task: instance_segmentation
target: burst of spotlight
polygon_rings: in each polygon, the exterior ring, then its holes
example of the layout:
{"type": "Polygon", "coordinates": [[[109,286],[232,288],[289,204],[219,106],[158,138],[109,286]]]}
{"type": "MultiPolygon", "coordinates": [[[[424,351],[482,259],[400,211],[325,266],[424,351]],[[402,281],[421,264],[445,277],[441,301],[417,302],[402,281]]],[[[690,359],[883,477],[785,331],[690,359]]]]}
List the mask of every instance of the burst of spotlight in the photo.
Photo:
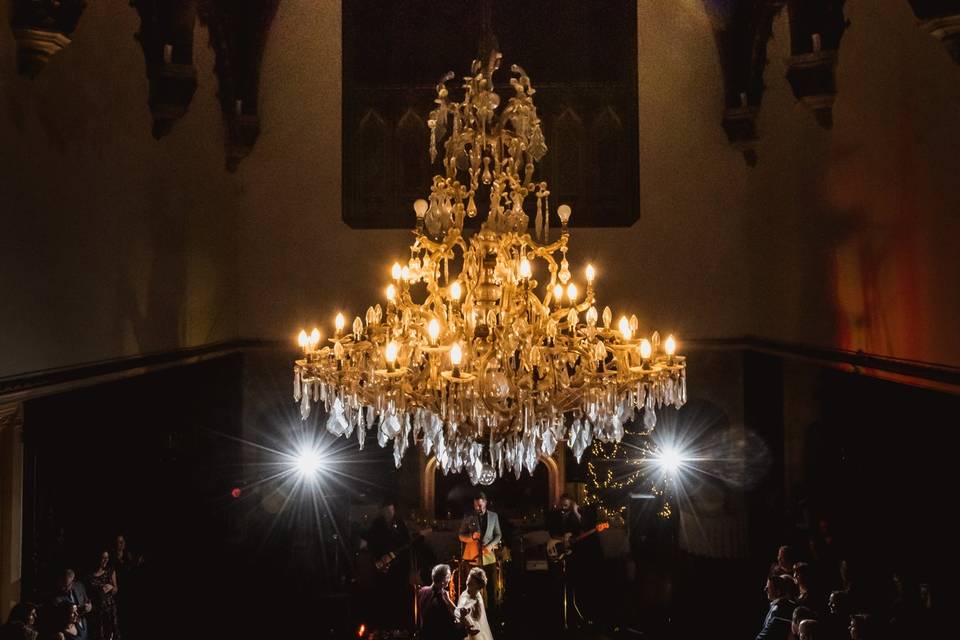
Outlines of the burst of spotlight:
{"type": "Polygon", "coordinates": [[[308,480],[314,478],[322,469],[324,465],[323,457],[318,451],[311,449],[302,449],[296,456],[294,460],[294,464],[301,477],[308,480]]]}
{"type": "Polygon", "coordinates": [[[674,474],[682,468],[684,464],[684,458],[681,453],[672,447],[665,447],[654,459],[660,468],[667,474],[674,474]]]}

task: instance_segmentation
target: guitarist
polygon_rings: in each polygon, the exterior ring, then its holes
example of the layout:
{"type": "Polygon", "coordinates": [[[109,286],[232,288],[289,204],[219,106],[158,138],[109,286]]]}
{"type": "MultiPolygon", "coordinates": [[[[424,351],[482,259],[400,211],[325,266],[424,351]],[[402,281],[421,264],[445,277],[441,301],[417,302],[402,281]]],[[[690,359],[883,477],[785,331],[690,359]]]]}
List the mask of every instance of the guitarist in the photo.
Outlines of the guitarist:
{"type": "MultiPolygon", "coordinates": [[[[473,503],[474,512],[464,517],[459,532],[459,538],[463,546],[462,565],[480,566],[487,575],[487,583],[492,587],[486,591],[489,596],[493,592],[492,585],[497,584],[499,567],[495,553],[502,540],[502,535],[498,515],[487,509],[487,497],[482,491],[476,494],[473,503]]],[[[494,598],[485,596],[484,600],[489,614],[497,606],[494,598]]]]}
{"type": "Polygon", "coordinates": [[[381,504],[380,512],[370,527],[367,538],[372,560],[385,565],[383,570],[377,570],[375,574],[375,598],[379,628],[387,630],[407,629],[413,617],[409,583],[410,565],[410,535],[403,519],[398,516],[395,499],[387,498],[381,504]],[[395,554],[396,558],[391,558],[389,554],[395,554]]]}
{"type": "Polygon", "coordinates": [[[577,605],[569,609],[568,618],[582,617],[589,618],[595,609],[594,604],[597,589],[596,585],[602,582],[595,575],[602,562],[602,553],[596,535],[581,536],[596,526],[595,518],[591,518],[589,514],[582,513],[579,506],[570,494],[563,493],[558,504],[552,511],[548,520],[548,528],[552,538],[563,541],[558,547],[560,552],[573,551],[565,558],[566,568],[557,578],[563,582],[562,589],[567,591],[569,599],[577,605]]]}

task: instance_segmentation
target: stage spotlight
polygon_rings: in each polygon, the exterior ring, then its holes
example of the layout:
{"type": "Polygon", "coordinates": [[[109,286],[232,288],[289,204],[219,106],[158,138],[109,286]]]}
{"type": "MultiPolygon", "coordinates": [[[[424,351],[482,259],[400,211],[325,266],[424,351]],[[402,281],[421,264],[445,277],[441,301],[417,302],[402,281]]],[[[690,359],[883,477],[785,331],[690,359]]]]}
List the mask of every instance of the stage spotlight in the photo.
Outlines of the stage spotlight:
{"type": "Polygon", "coordinates": [[[315,477],[318,472],[322,470],[323,466],[323,458],[316,450],[308,449],[303,449],[297,455],[294,461],[297,470],[303,479],[311,479],[315,477]]]}
{"type": "Polygon", "coordinates": [[[684,460],[680,453],[672,447],[667,447],[660,451],[659,455],[655,457],[655,461],[666,474],[674,474],[683,466],[684,460]]]}

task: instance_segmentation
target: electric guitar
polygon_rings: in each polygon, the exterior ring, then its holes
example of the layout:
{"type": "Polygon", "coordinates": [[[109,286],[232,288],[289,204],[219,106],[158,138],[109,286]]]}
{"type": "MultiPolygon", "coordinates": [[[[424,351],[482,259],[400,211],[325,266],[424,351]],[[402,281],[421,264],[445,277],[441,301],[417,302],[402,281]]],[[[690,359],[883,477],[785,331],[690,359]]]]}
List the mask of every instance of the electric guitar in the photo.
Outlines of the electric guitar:
{"type": "Polygon", "coordinates": [[[412,535],[409,542],[385,554],[375,561],[374,565],[377,570],[383,573],[388,573],[392,564],[397,558],[399,554],[411,547],[423,538],[424,533],[430,533],[431,529],[425,529],[412,535]]]}
{"type": "Polygon", "coordinates": [[[600,522],[594,527],[582,533],[575,537],[570,536],[566,536],[562,539],[553,538],[546,542],[547,557],[552,561],[559,561],[564,559],[573,554],[575,544],[596,533],[599,533],[609,528],[609,522],[600,522]]]}

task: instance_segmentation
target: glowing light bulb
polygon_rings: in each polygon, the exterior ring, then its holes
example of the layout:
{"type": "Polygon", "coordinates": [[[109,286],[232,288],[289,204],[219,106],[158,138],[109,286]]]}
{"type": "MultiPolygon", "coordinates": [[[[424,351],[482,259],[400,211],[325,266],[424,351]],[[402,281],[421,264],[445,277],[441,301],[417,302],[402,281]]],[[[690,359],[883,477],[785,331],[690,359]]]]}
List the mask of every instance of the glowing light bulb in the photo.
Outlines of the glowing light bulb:
{"type": "Polygon", "coordinates": [[[385,347],[385,359],[391,369],[392,369],[396,362],[398,356],[399,350],[399,346],[396,341],[392,341],[385,347]]]}
{"type": "Polygon", "coordinates": [[[557,304],[560,305],[564,292],[564,287],[560,284],[556,284],[553,289],[553,297],[557,304]]]}
{"type": "Polygon", "coordinates": [[[667,447],[657,456],[654,459],[664,472],[669,473],[675,473],[683,466],[684,462],[683,456],[673,448],[667,447]]]}
{"type": "Polygon", "coordinates": [[[463,358],[462,350],[458,342],[452,345],[450,352],[450,359],[451,363],[455,368],[459,367],[462,362],[462,356],[463,358]]]}
{"type": "Polygon", "coordinates": [[[391,284],[386,287],[386,295],[388,302],[392,303],[395,302],[396,296],[396,290],[395,285],[391,284]]]}
{"type": "Polygon", "coordinates": [[[621,317],[618,323],[618,327],[621,335],[625,341],[631,340],[633,333],[628,320],[625,315],[621,317]]]}
{"type": "Polygon", "coordinates": [[[519,277],[522,279],[530,279],[532,275],[532,269],[529,260],[524,256],[519,263],[519,277]]]}
{"type": "Polygon", "coordinates": [[[309,340],[307,334],[305,330],[301,330],[298,335],[298,344],[300,348],[305,348],[309,345],[309,340]]]}
{"type": "Polygon", "coordinates": [[[568,298],[571,303],[575,302],[578,296],[578,291],[576,286],[572,281],[567,287],[566,293],[568,298]]]}
{"type": "Polygon", "coordinates": [[[563,204],[558,207],[557,212],[558,216],[563,224],[565,224],[569,221],[572,211],[570,205],[563,204]]]}
{"type": "Polygon", "coordinates": [[[675,354],[676,350],[676,341],[672,335],[669,335],[664,343],[664,351],[667,356],[671,357],[675,354]]]}
{"type": "Polygon", "coordinates": [[[315,347],[320,341],[320,333],[319,329],[315,327],[312,331],[309,338],[309,342],[312,347],[315,347]]]}
{"type": "Polygon", "coordinates": [[[591,306],[588,310],[586,314],[586,320],[588,325],[592,327],[596,325],[598,317],[598,313],[595,307],[591,306]]]}
{"type": "Polygon", "coordinates": [[[399,280],[402,275],[402,270],[401,266],[399,262],[395,262],[392,266],[391,273],[393,280],[399,280]]]}
{"type": "Polygon", "coordinates": [[[651,357],[652,353],[652,345],[648,339],[645,338],[640,341],[639,350],[642,360],[647,360],[651,357]]]}
{"type": "Polygon", "coordinates": [[[408,266],[403,266],[401,272],[401,278],[405,281],[409,281],[410,279],[410,270],[408,266]]]}
{"type": "Polygon", "coordinates": [[[414,208],[417,219],[423,219],[428,208],[428,204],[426,200],[422,199],[417,199],[414,203],[414,208]]]}
{"type": "Polygon", "coordinates": [[[462,294],[461,286],[458,280],[455,280],[449,287],[449,294],[451,298],[455,301],[459,301],[462,294]]]}
{"type": "Polygon", "coordinates": [[[591,263],[586,266],[586,278],[588,285],[592,285],[595,278],[596,273],[594,268],[591,263]]]}
{"type": "Polygon", "coordinates": [[[335,320],[335,325],[336,333],[339,335],[342,331],[345,325],[345,319],[342,313],[337,313],[335,320]]]}
{"type": "Polygon", "coordinates": [[[435,345],[439,336],[440,332],[440,324],[436,318],[432,318],[428,324],[428,333],[431,345],[435,345]]]}

